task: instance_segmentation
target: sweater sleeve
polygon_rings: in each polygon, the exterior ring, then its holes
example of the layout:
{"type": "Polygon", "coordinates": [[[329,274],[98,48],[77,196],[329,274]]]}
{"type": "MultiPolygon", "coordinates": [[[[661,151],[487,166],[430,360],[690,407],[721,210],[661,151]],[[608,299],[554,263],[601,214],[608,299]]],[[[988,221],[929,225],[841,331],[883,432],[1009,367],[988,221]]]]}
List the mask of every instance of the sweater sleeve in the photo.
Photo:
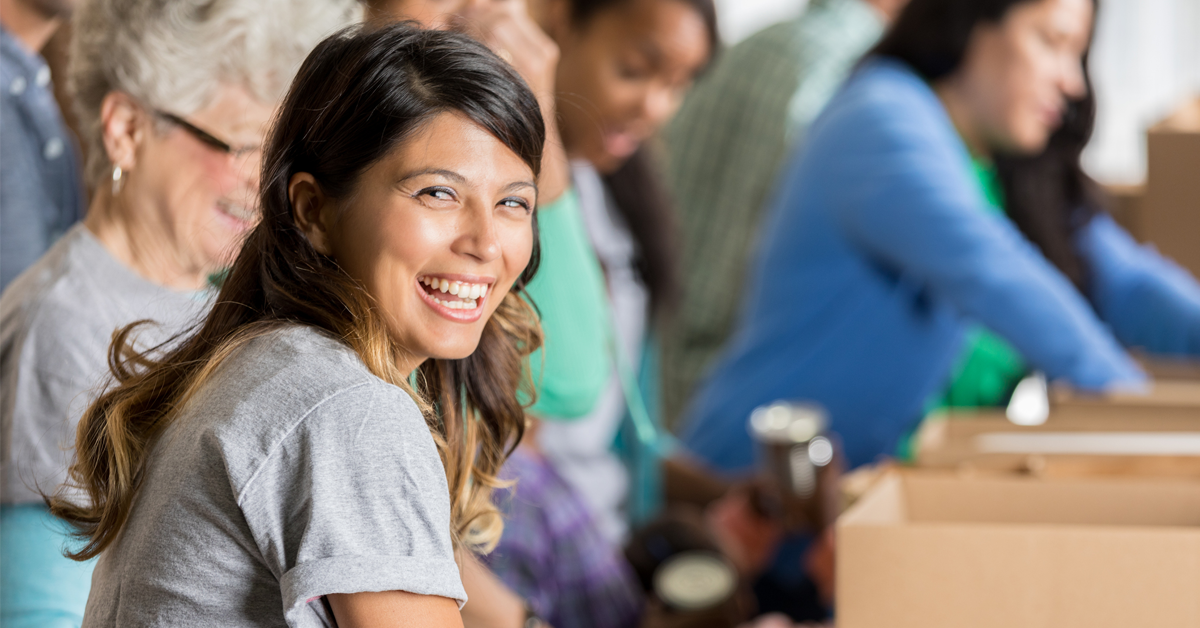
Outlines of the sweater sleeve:
{"type": "Polygon", "coordinates": [[[1090,270],[1090,295],[1096,309],[1125,345],[1143,348],[1150,353],[1181,356],[1200,356],[1200,285],[1192,275],[1148,246],[1139,245],[1107,215],[1097,215],[1078,233],[1076,241],[1077,249],[1086,261],[1090,270]]]}
{"type": "Polygon", "coordinates": [[[530,361],[531,372],[538,396],[535,404],[528,412],[542,418],[578,418],[586,415],[593,409],[613,371],[608,352],[608,313],[603,273],[588,240],[580,211],[578,194],[572,188],[552,204],[538,210],[541,251],[540,270],[527,288],[540,314],[544,337],[544,347],[532,355],[530,361]]]}
{"type": "Polygon", "coordinates": [[[1055,379],[1064,379],[1081,388],[1096,390],[1116,386],[1141,386],[1145,376],[1066,278],[1032,247],[1011,224],[982,210],[983,197],[971,185],[968,157],[933,93],[913,75],[906,85],[903,80],[855,104],[859,114],[847,117],[846,139],[841,154],[831,158],[830,180],[856,183],[833,186],[832,196],[836,219],[851,239],[877,264],[952,304],[961,314],[980,322],[1012,343],[1031,363],[1055,379]]]}

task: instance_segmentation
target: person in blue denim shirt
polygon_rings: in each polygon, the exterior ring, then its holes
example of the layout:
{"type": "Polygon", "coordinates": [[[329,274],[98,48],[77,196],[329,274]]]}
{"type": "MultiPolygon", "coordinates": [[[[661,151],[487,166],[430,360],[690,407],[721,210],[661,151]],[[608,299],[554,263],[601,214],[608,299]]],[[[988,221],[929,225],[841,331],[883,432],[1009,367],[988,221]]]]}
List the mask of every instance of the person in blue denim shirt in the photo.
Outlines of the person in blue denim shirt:
{"type": "Polygon", "coordinates": [[[15,0],[4,3],[4,11],[0,18],[0,291],[41,256],[68,228],[83,216],[84,198],[75,141],[65,126],[52,92],[50,68],[38,53],[74,4],[76,0],[15,0]]]}

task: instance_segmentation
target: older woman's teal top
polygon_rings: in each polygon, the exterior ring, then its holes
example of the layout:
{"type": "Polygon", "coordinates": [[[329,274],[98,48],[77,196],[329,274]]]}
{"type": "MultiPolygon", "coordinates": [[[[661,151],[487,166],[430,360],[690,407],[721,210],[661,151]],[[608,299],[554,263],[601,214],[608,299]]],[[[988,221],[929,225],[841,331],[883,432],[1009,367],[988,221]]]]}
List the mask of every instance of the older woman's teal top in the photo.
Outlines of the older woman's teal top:
{"type": "Polygon", "coordinates": [[[1143,386],[1146,378],[1121,345],[1162,353],[1200,355],[1200,288],[1186,272],[1135,242],[1106,216],[1095,217],[1078,233],[1076,245],[1091,271],[1090,293],[1083,296],[1005,217],[988,211],[965,147],[934,92],[918,75],[899,62],[874,58],[865,62],[823,113],[782,175],[781,188],[762,233],[762,247],[735,337],[690,405],[683,443],[702,457],[724,469],[744,469],[754,464],[754,450],[745,424],[754,407],[780,399],[811,400],[826,406],[852,466],[892,453],[901,437],[920,419],[927,401],[946,388],[968,329],[978,323],[1009,342],[1033,368],[1086,390],[1143,386]]]}

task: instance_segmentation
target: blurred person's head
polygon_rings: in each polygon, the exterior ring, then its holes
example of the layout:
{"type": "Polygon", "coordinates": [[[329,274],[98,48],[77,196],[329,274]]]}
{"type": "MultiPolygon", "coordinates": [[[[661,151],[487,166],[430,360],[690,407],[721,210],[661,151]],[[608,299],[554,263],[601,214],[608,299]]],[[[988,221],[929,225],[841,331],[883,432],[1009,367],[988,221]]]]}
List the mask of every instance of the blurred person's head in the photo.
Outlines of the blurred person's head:
{"type": "Polygon", "coordinates": [[[92,0],[83,4],[75,17],[69,76],[88,157],[85,175],[99,202],[106,203],[120,220],[138,222],[139,232],[153,232],[155,243],[170,250],[166,257],[188,271],[210,272],[230,263],[243,236],[258,221],[257,197],[262,139],[278,102],[304,57],[323,36],[352,22],[359,9],[351,0],[92,0]]]}
{"type": "Polygon", "coordinates": [[[45,19],[60,19],[68,17],[81,4],[82,0],[0,0],[0,6],[5,10],[0,14],[7,23],[8,18],[5,14],[11,11],[29,14],[45,19]]]}
{"type": "Polygon", "coordinates": [[[863,0],[868,4],[878,11],[887,21],[894,21],[899,14],[910,0],[863,0]]]}
{"type": "Polygon", "coordinates": [[[989,155],[1009,153],[1031,154],[1040,152],[1061,122],[1070,102],[1086,96],[1083,60],[1091,38],[1096,0],[911,0],[873,54],[903,60],[934,87],[971,150],[989,155]]]}
{"type": "Polygon", "coordinates": [[[0,0],[0,22],[6,31],[23,44],[27,51],[40,52],[64,20],[70,16],[82,0],[0,0]]]}
{"type": "Polygon", "coordinates": [[[718,40],[713,0],[549,0],[547,7],[547,31],[560,47],[557,83],[560,127],[568,155],[587,160],[602,174],[613,174],[675,112],[688,88],[715,51],[718,40]]]}
{"type": "Polygon", "coordinates": [[[1090,272],[1075,243],[1075,234],[1107,203],[1101,187],[1083,171],[1081,156],[1093,133],[1097,105],[1085,64],[1084,80],[1088,87],[1085,97],[1070,102],[1065,111],[1062,123],[1049,139],[1044,150],[1035,155],[1001,154],[995,157],[996,170],[1002,187],[1006,213],[1026,236],[1039,247],[1045,257],[1052,263],[1085,294],[1091,294],[1088,288],[1090,272]]]}
{"type": "Polygon", "coordinates": [[[199,387],[220,361],[251,339],[283,326],[301,324],[321,329],[350,346],[374,375],[410,392],[425,413],[448,478],[454,540],[471,546],[495,544],[501,524],[489,494],[509,447],[520,440],[525,420],[517,389],[533,396],[523,360],[541,345],[536,313],[520,294],[537,268],[536,186],[546,132],[535,96],[507,63],[467,36],[397,24],[381,28],[350,29],[322,42],[302,65],[265,146],[260,201],[263,218],[250,234],[202,328],[162,360],[116,365],[118,387],[102,395],[83,417],[72,478],[87,490],[91,506],[57,502],[55,508],[91,540],[78,557],[94,556],[113,540],[134,497],[135,483],[109,482],[108,477],[136,477],[147,452],[134,446],[164,429],[189,391],[199,387]],[[127,426],[119,441],[86,438],[94,426],[127,426]]]}
{"type": "Polygon", "coordinates": [[[462,14],[470,11],[474,5],[497,0],[363,0],[367,13],[368,21],[379,23],[403,20],[415,21],[425,28],[445,29],[453,25],[462,14]]]}
{"type": "Polygon", "coordinates": [[[463,16],[474,14],[486,4],[500,2],[522,2],[533,17],[540,20],[546,0],[361,0],[365,6],[367,20],[376,23],[403,20],[412,20],[427,28],[445,29],[456,26],[463,16]]]}

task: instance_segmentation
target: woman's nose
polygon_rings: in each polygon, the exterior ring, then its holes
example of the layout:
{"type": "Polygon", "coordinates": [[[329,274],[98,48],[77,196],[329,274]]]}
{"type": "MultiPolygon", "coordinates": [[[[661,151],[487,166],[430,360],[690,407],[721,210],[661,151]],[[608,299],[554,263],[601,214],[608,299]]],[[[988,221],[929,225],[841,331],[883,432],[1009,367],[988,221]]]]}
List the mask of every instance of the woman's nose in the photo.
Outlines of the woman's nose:
{"type": "Polygon", "coordinates": [[[467,256],[484,263],[495,260],[500,256],[502,249],[493,215],[489,208],[477,208],[465,213],[465,217],[458,236],[455,240],[452,249],[455,253],[467,256]]]}
{"type": "Polygon", "coordinates": [[[1085,78],[1084,69],[1081,63],[1077,60],[1073,60],[1065,65],[1061,82],[1061,88],[1064,95],[1071,100],[1077,100],[1086,96],[1088,88],[1085,78]]]}
{"type": "Polygon", "coordinates": [[[643,100],[643,114],[655,129],[665,122],[673,113],[675,101],[673,90],[665,86],[653,86],[648,88],[643,100]]]}

